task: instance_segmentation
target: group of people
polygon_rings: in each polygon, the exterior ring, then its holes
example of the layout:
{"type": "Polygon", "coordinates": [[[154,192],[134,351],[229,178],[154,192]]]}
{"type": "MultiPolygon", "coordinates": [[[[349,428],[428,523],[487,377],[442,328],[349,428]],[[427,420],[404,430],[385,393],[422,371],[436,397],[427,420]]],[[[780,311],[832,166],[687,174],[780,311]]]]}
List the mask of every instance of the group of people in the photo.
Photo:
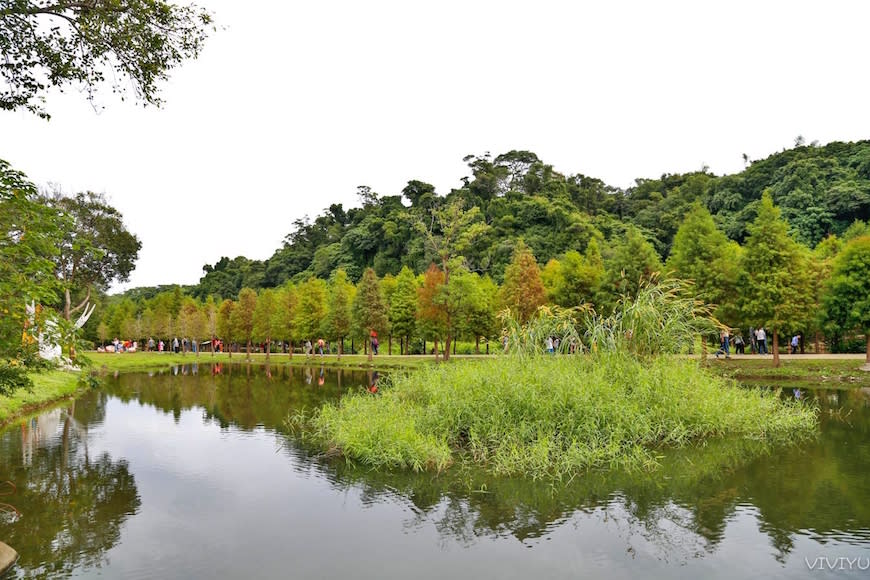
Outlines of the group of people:
{"type": "MultiPolygon", "coordinates": [[[[146,342],[146,352],[168,352],[172,353],[187,352],[191,352],[195,353],[199,351],[200,346],[196,341],[185,338],[179,339],[175,336],[171,341],[165,342],[161,339],[156,340],[150,336],[146,342]]],[[[223,347],[223,343],[215,337],[211,341],[211,346],[215,352],[222,352],[223,347]]]]}
{"type": "MultiPolygon", "coordinates": [[[[329,353],[331,352],[330,344],[322,338],[318,338],[314,346],[310,340],[306,340],[303,346],[303,351],[306,356],[311,356],[317,353],[320,357],[324,357],[324,352],[329,353]]],[[[377,332],[373,330],[370,333],[370,345],[373,355],[378,355],[379,347],[377,332]]]]}
{"type": "Polygon", "coordinates": [[[121,341],[117,337],[113,339],[111,344],[104,346],[97,347],[97,352],[112,352],[116,353],[127,352],[136,352],[138,348],[137,342],[128,340],[121,341]]]}
{"type": "MultiPolygon", "coordinates": [[[[720,347],[715,354],[717,358],[724,354],[726,358],[730,358],[730,346],[733,341],[736,354],[745,354],[746,343],[740,333],[732,337],[729,330],[726,328],[720,331],[720,347]]],[[[769,354],[767,343],[767,334],[763,326],[749,329],[751,353],[756,353],[764,355],[769,354]]],[[[796,333],[791,339],[789,345],[791,354],[797,354],[800,348],[800,343],[801,337],[800,333],[796,333]]]]}

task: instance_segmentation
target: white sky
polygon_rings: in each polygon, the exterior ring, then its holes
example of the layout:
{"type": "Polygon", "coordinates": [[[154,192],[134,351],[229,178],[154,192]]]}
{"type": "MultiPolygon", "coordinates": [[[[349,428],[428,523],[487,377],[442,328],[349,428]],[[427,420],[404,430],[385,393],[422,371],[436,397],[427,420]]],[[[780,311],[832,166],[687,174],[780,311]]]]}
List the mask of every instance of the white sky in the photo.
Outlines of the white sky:
{"type": "Polygon", "coordinates": [[[0,155],[38,184],[57,183],[69,192],[86,189],[105,192],[143,244],[136,270],[125,287],[199,281],[203,264],[216,262],[222,255],[266,259],[277,249],[295,217],[316,216],[332,202],[356,205],[356,185],[366,184],[381,194],[397,194],[410,178],[429,181],[444,195],[468,172],[461,160],[465,154],[529,149],[563,173],[584,173],[624,187],[637,178],[698,169],[706,163],[717,175],[741,170],[743,152],[755,160],[792,145],[797,134],[822,143],[870,138],[870,86],[867,31],[870,3],[857,1],[599,2],[498,1],[380,2],[280,2],[261,0],[200,0],[225,28],[212,35],[200,59],[181,66],[163,89],[164,109],[144,108],[103,93],[99,115],[77,91],[48,98],[49,123],[24,112],[0,112],[0,155]]]}

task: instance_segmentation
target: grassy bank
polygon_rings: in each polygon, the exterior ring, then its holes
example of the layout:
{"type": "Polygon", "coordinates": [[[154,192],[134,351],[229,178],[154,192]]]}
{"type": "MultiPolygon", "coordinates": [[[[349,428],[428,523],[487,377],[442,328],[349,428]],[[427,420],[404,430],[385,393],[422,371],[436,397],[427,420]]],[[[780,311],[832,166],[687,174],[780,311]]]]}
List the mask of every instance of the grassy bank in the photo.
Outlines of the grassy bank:
{"type": "Polygon", "coordinates": [[[726,359],[722,358],[710,360],[709,369],[717,375],[741,381],[756,382],[765,380],[780,381],[795,381],[810,384],[829,386],[847,386],[870,387],[870,373],[860,370],[865,360],[856,358],[844,359],[820,359],[798,358],[782,359],[779,369],[771,366],[769,357],[753,358],[726,359]]]}
{"type": "MultiPolygon", "coordinates": [[[[133,353],[102,353],[90,352],[86,354],[97,370],[103,368],[113,371],[131,371],[156,369],[183,364],[222,362],[245,363],[247,359],[244,353],[233,353],[231,358],[228,353],[213,354],[206,352],[200,353],[199,358],[194,354],[147,353],[143,352],[133,353]]],[[[271,354],[269,361],[271,365],[318,366],[349,368],[416,368],[434,363],[434,357],[418,355],[400,356],[377,355],[370,363],[365,355],[344,355],[339,359],[336,355],[314,356],[308,357],[296,353],[291,360],[286,354],[271,354]]],[[[265,355],[260,353],[251,353],[251,363],[263,365],[266,361],[265,355]]]]}
{"type": "Polygon", "coordinates": [[[381,396],[360,395],[343,398],[338,405],[315,410],[313,416],[290,418],[330,453],[337,453],[370,466],[441,470],[460,459],[472,460],[500,474],[563,475],[596,466],[654,467],[658,448],[697,443],[711,437],[731,436],[756,440],[785,441],[813,433],[816,424],[815,409],[779,401],[775,394],[737,388],[732,381],[710,374],[692,360],[660,357],[646,363],[629,356],[613,354],[583,357],[502,357],[451,365],[425,366],[412,373],[394,375],[392,387],[383,389],[381,396]]]}
{"type": "Polygon", "coordinates": [[[75,395],[81,387],[79,383],[79,372],[52,371],[51,372],[35,374],[31,376],[34,385],[32,390],[28,391],[21,389],[16,391],[10,396],[0,396],[0,424],[4,424],[19,416],[61,399],[75,395]]]}

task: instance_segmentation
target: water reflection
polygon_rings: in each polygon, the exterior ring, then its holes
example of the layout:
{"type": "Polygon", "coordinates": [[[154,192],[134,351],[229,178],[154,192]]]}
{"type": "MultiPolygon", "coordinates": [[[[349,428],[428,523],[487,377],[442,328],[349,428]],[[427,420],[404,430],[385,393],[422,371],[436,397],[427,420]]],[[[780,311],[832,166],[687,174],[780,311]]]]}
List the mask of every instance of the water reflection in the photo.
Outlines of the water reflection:
{"type": "Polygon", "coordinates": [[[16,492],[7,498],[22,514],[15,520],[0,522],[0,537],[19,552],[20,558],[13,573],[23,577],[54,578],[68,574],[77,567],[102,565],[106,551],[118,543],[123,522],[136,512],[140,505],[135,479],[124,459],[114,459],[105,452],[93,456],[89,453],[87,432],[89,427],[102,419],[104,397],[94,397],[22,422],[14,428],[19,436],[0,438],[0,474],[14,484],[16,492]]]}
{"type": "Polygon", "coordinates": [[[436,576],[477,573],[508,577],[577,576],[590,561],[600,563],[599,576],[682,576],[809,575],[802,558],[869,556],[870,545],[870,390],[815,390],[803,385],[781,389],[782,398],[820,407],[820,437],[788,446],[769,447],[762,441],[711,441],[705,447],[663,452],[655,472],[595,471],[562,483],[495,477],[475,467],[458,465],[441,474],[375,471],[337,459],[326,459],[282,430],[288,412],[338,400],[344,393],[385,388],[377,371],[336,371],[318,366],[306,367],[200,364],[156,372],[107,378],[106,385],[69,405],[16,425],[0,435],[0,480],[9,479],[18,487],[15,495],[1,498],[22,510],[21,519],[0,522],[0,536],[21,553],[18,575],[52,577],[114,571],[113,576],[174,577],[245,575],[253,568],[263,577],[280,576],[292,560],[299,576],[436,576]],[[377,550],[395,550],[414,568],[403,574],[377,550]],[[732,573],[734,553],[753,565],[750,573],[732,573]],[[153,569],[153,548],[159,549],[161,569],[153,569]],[[534,547],[537,560],[513,549],[534,547]],[[550,574],[537,572],[545,560],[550,574]]]}
{"type": "MultiPolygon", "coordinates": [[[[365,504],[401,501],[409,503],[415,515],[407,522],[412,528],[425,520],[433,520],[441,533],[467,545],[482,538],[509,535],[523,542],[545,536],[580,513],[604,521],[619,521],[629,552],[638,537],[657,547],[660,558],[667,559],[681,553],[686,558],[714,552],[737,515],[749,512],[758,520],[759,529],[766,535],[778,561],[783,562],[794,548],[796,536],[807,537],[822,544],[830,542],[870,549],[870,443],[870,393],[860,390],[801,390],[803,403],[820,405],[821,435],[816,439],[788,446],[769,447],[763,441],[729,440],[712,441],[702,448],[662,451],[660,467],[653,472],[595,471],[567,483],[531,481],[520,478],[497,478],[473,467],[455,468],[441,475],[379,472],[341,460],[317,463],[322,474],[342,493],[361,487],[365,504]]],[[[783,389],[783,396],[794,396],[795,389],[783,389]]]]}
{"type": "Polygon", "coordinates": [[[291,410],[317,407],[328,401],[337,400],[346,390],[363,387],[369,384],[366,372],[342,369],[332,370],[328,373],[324,367],[305,367],[216,364],[206,373],[193,372],[193,365],[180,365],[168,371],[149,373],[149,380],[143,381],[141,375],[133,374],[120,375],[107,381],[104,391],[126,402],[134,400],[173,415],[177,421],[184,410],[203,408],[205,420],[217,422],[222,427],[236,426],[247,430],[262,426],[274,430],[283,430],[284,421],[291,410]],[[302,382],[307,386],[315,386],[320,388],[302,388],[302,382]],[[179,380],[179,375],[187,378],[179,380]]]}

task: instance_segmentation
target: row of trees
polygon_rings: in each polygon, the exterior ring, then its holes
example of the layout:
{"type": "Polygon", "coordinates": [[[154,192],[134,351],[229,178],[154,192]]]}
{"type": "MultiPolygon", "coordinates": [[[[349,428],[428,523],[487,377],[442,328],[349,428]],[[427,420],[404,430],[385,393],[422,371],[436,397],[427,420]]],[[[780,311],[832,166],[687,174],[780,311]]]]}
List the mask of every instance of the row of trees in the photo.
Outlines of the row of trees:
{"type": "Polygon", "coordinates": [[[321,338],[336,343],[340,354],[348,337],[366,343],[371,331],[398,341],[401,353],[408,353],[413,338],[429,341],[448,358],[452,341],[462,339],[476,342],[501,336],[498,313],[507,308],[522,322],[530,319],[541,305],[552,304],[567,308],[591,305],[600,313],[608,314],[621,296],[634,294],[642,282],[662,274],[692,281],[696,297],[715,306],[714,314],[723,325],[736,328],[765,327],[771,335],[776,365],[781,334],[798,332],[836,342],[848,334],[870,331],[870,228],[858,221],[841,237],[829,236],[812,251],[796,240],[769,194],[765,194],[743,245],[728,239],[705,207],[694,203],[678,228],[668,261],[662,262],[652,244],[635,228],[627,228],[623,240],[602,250],[597,239],[590,240],[583,253],[571,249],[540,267],[529,246],[519,241],[499,285],[490,276],[471,271],[465,255],[487,231],[476,207],[466,211],[457,204],[433,212],[433,228],[420,227],[420,236],[440,259],[418,274],[404,266],[398,275],[379,276],[369,267],[355,285],[343,268],[336,269],[328,279],[313,276],[299,283],[290,281],[277,288],[243,288],[237,299],[200,301],[176,288],[138,302],[128,298],[109,306],[100,339],[112,334],[205,337],[218,336],[227,341],[245,344],[281,341],[291,344],[321,338]]]}

